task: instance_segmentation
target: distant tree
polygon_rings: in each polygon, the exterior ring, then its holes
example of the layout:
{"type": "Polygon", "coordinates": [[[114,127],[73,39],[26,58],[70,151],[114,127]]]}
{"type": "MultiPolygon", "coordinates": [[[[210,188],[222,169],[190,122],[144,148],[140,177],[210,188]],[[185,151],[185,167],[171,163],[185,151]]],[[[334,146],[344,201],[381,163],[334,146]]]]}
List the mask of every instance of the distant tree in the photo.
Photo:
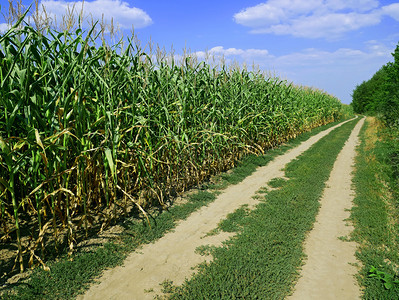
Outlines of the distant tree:
{"type": "Polygon", "coordinates": [[[387,81],[385,87],[387,94],[385,100],[380,109],[384,116],[386,123],[391,126],[395,126],[399,127],[399,42],[392,56],[394,57],[394,62],[387,63],[387,81]]]}
{"type": "Polygon", "coordinates": [[[355,112],[357,113],[378,114],[385,122],[389,126],[399,126],[399,42],[392,56],[394,57],[394,61],[382,66],[368,81],[364,81],[353,90],[352,97],[352,105],[355,112]]]}
{"type": "Polygon", "coordinates": [[[368,90],[368,85],[366,81],[363,81],[362,84],[356,86],[356,87],[353,92],[352,97],[352,105],[355,113],[357,113],[362,114],[367,112],[366,108],[371,100],[370,99],[370,94],[368,90]]]}
{"type": "Polygon", "coordinates": [[[379,106],[386,96],[385,87],[387,79],[387,74],[384,65],[380,70],[375,73],[371,79],[367,81],[363,81],[362,84],[358,85],[353,92],[352,97],[353,99],[352,104],[355,112],[360,113],[369,113],[373,114],[379,111],[379,106]]]}

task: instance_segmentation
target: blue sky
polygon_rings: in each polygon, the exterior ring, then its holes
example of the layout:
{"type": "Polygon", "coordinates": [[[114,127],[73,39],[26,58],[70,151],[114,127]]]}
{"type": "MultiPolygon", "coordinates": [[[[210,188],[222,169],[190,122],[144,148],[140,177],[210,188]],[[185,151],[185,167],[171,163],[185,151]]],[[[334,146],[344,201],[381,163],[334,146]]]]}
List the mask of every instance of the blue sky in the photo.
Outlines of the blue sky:
{"type": "MultiPolygon", "coordinates": [[[[200,58],[204,57],[204,51],[217,56],[224,55],[227,62],[235,60],[250,66],[254,63],[261,69],[298,84],[316,87],[336,96],[344,103],[351,103],[351,94],[356,85],[369,78],[384,64],[393,60],[391,55],[399,41],[399,2],[370,0],[284,0],[254,1],[218,0],[212,1],[168,0],[86,0],[85,5],[85,14],[91,13],[94,18],[101,18],[102,14],[108,20],[112,17],[128,35],[133,24],[136,33],[143,45],[150,40],[168,50],[173,44],[176,54],[181,54],[184,47],[188,48],[200,58]]],[[[82,2],[49,0],[39,2],[45,5],[50,16],[59,16],[64,13],[67,6],[76,3],[76,7],[80,7],[82,2]]],[[[8,6],[8,0],[0,0],[3,13],[8,6]]],[[[0,18],[0,30],[4,30],[5,26],[0,18]]],[[[26,5],[30,5],[31,1],[22,1],[26,5]]]]}

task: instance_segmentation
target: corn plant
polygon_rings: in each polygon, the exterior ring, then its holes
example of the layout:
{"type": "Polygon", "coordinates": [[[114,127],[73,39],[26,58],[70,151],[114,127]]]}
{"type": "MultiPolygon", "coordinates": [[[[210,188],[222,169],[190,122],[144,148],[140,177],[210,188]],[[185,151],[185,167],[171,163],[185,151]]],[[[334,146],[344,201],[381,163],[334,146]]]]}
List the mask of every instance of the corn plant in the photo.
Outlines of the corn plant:
{"type": "Polygon", "coordinates": [[[21,25],[22,20],[0,37],[0,189],[1,239],[17,243],[20,271],[24,269],[23,252],[29,253],[29,265],[44,264],[44,257],[52,235],[52,246],[66,245],[72,253],[78,235],[88,235],[90,228],[100,223],[103,227],[133,206],[147,216],[145,208],[151,205],[165,205],[168,198],[234,166],[247,153],[258,154],[303,132],[338,119],[350,112],[336,98],[318,90],[297,86],[280,79],[257,72],[224,65],[211,66],[187,54],[179,63],[158,49],[155,59],[153,53],[145,53],[133,37],[108,45],[94,26],[88,30],[60,31],[50,28],[37,30],[28,24],[21,25]],[[20,220],[30,229],[34,243],[27,246],[21,241],[20,220]]]}

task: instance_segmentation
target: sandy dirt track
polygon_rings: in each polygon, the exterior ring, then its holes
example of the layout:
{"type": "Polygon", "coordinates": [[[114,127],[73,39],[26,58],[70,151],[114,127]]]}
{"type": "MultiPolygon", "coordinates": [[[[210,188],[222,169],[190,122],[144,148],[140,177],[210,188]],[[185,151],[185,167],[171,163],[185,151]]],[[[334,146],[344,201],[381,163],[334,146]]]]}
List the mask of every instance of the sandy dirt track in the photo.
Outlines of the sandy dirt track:
{"type": "Polygon", "coordinates": [[[125,260],[124,265],[105,271],[98,284],[94,284],[85,294],[77,298],[81,299],[151,299],[160,292],[160,284],[165,280],[172,280],[174,284],[180,284],[193,273],[193,267],[204,261],[204,257],[194,253],[197,247],[203,245],[219,245],[231,235],[224,232],[216,236],[205,236],[212,230],[216,228],[219,222],[242,205],[247,204],[251,207],[259,203],[253,197],[257,191],[273,178],[285,176],[283,170],[284,166],[308,149],[321,138],[337,127],[344,123],[341,123],[314,136],[289,151],[285,154],[277,157],[267,165],[258,169],[239,184],[230,186],[223,191],[214,202],[193,213],[185,220],[178,224],[174,231],[167,233],[164,237],[153,243],[145,245],[132,254],[125,260]]]}
{"type": "Polygon", "coordinates": [[[340,240],[339,238],[348,236],[354,228],[344,220],[350,217],[348,209],[352,208],[353,194],[351,187],[353,166],[356,153],[355,149],[358,142],[358,135],[365,118],[359,121],[345,145],[339,154],[332,170],[321,200],[321,206],[313,228],[305,242],[305,253],[308,257],[302,269],[301,276],[296,286],[293,295],[287,299],[293,300],[302,299],[310,300],[315,299],[335,299],[346,300],[360,299],[361,293],[354,276],[359,270],[353,265],[360,262],[355,259],[356,243],[340,240]]]}

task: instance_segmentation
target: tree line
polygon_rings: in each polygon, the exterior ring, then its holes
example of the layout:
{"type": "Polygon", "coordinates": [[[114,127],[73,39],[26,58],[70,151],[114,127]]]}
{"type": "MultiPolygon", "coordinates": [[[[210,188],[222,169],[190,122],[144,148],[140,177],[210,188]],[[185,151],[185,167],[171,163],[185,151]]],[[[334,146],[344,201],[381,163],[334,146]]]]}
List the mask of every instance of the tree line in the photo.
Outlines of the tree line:
{"type": "Polygon", "coordinates": [[[352,105],[355,113],[364,114],[370,114],[377,115],[388,127],[399,127],[399,42],[392,56],[394,57],[394,61],[382,66],[368,81],[364,81],[354,89],[352,96],[352,105]]]}

